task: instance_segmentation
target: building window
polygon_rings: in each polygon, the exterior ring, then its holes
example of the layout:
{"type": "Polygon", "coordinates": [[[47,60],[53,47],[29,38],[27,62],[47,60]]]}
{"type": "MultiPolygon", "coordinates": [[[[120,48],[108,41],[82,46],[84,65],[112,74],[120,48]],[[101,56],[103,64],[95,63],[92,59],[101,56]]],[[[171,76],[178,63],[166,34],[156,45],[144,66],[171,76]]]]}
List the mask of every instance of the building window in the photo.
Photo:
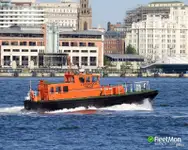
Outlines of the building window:
{"type": "Polygon", "coordinates": [[[70,50],[64,50],[65,53],[70,53],[72,51],[70,50]]]}
{"type": "Polygon", "coordinates": [[[79,66],[79,57],[72,57],[73,61],[73,64],[79,66]]]}
{"type": "Polygon", "coordinates": [[[88,43],[88,47],[95,47],[95,43],[88,43]]]}
{"type": "Polygon", "coordinates": [[[62,46],[69,46],[69,42],[62,42],[62,46]]]}
{"type": "Polygon", "coordinates": [[[82,42],[80,42],[79,45],[81,47],[86,47],[86,43],[82,42]]]}
{"type": "Polygon", "coordinates": [[[27,42],[25,40],[24,42],[20,42],[20,46],[27,46],[27,42]]]}
{"type": "Polygon", "coordinates": [[[31,61],[33,61],[35,66],[37,65],[37,56],[31,56],[31,61]]]}
{"type": "Polygon", "coordinates": [[[22,49],[22,52],[28,52],[28,49],[22,49]]]}
{"type": "Polygon", "coordinates": [[[29,46],[36,46],[36,42],[29,42],[29,46]]]}
{"type": "Polygon", "coordinates": [[[96,62],[97,58],[95,57],[90,57],[90,66],[97,66],[96,62]]]}
{"type": "Polygon", "coordinates": [[[4,66],[10,66],[10,56],[4,56],[4,66]]]}
{"type": "Polygon", "coordinates": [[[79,53],[79,50],[73,50],[73,53],[79,53]]]}
{"type": "Polygon", "coordinates": [[[90,50],[90,53],[96,53],[98,51],[94,50],[90,50]]]}
{"type": "Polygon", "coordinates": [[[2,41],[2,45],[9,45],[9,42],[7,41],[2,41]]]}
{"type": "Polygon", "coordinates": [[[18,42],[16,41],[14,41],[12,42],[11,43],[12,46],[17,46],[18,44],[18,42]]]}
{"type": "Polygon", "coordinates": [[[83,50],[80,52],[84,53],[88,53],[88,50],[83,50]]]}
{"type": "Polygon", "coordinates": [[[17,66],[19,66],[20,57],[18,56],[13,56],[13,61],[16,61],[17,66]]]}
{"type": "Polygon", "coordinates": [[[22,66],[28,66],[28,56],[22,56],[22,66]]]}
{"type": "Polygon", "coordinates": [[[78,46],[77,42],[71,42],[71,46],[78,46]]]}
{"type": "Polygon", "coordinates": [[[80,65],[87,66],[88,66],[88,57],[82,57],[81,60],[82,64],[80,65]]]}
{"type": "Polygon", "coordinates": [[[10,49],[4,49],[4,52],[10,52],[10,49]]]}
{"type": "Polygon", "coordinates": [[[20,50],[18,49],[13,49],[13,52],[20,52],[20,50]]]}
{"type": "Polygon", "coordinates": [[[38,50],[36,49],[31,49],[31,52],[38,52],[38,50]]]}

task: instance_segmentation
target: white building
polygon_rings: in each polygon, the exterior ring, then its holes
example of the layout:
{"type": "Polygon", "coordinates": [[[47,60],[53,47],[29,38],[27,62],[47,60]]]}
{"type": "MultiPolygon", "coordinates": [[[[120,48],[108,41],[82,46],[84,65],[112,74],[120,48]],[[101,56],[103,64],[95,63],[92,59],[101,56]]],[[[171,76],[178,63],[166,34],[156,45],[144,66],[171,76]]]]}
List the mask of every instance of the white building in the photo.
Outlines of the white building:
{"type": "Polygon", "coordinates": [[[13,0],[12,4],[10,0],[3,0],[5,1],[0,1],[0,28],[4,28],[9,27],[14,25],[25,26],[42,26],[40,25],[44,24],[44,10],[43,10],[39,7],[32,6],[31,4],[36,1],[32,0],[28,1],[13,0]]]}
{"type": "Polygon", "coordinates": [[[67,28],[71,28],[76,30],[77,29],[78,17],[78,13],[79,3],[68,1],[63,1],[60,3],[42,3],[34,4],[35,6],[43,9],[45,13],[45,22],[48,24],[54,23],[61,27],[67,28]]]}
{"type": "Polygon", "coordinates": [[[145,20],[140,21],[136,23],[132,23],[129,34],[128,32],[126,38],[125,44],[126,42],[126,47],[130,44],[134,47],[136,48],[137,52],[141,55],[145,56],[147,59],[148,63],[155,62],[172,63],[173,57],[176,62],[179,60],[179,61],[183,59],[188,61],[188,41],[187,43],[188,35],[188,7],[182,3],[180,2],[171,2],[173,3],[165,2],[160,2],[162,3],[156,2],[158,3],[153,3],[147,7],[170,7],[170,10],[169,17],[166,18],[159,14],[147,14],[147,19],[145,20]]]}

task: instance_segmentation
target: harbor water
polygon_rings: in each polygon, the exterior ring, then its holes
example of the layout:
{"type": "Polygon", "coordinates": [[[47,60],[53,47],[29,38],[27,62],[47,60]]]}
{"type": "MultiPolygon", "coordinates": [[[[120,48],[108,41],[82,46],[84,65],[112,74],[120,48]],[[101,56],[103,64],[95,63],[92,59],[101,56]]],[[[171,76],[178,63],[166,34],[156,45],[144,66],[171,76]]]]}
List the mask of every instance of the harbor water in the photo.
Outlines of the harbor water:
{"type": "MultiPolygon", "coordinates": [[[[125,82],[138,81],[150,81],[150,88],[159,90],[159,95],[154,100],[152,105],[147,98],[142,105],[132,104],[130,105],[126,104],[105,108],[98,109],[93,107],[89,108],[94,113],[83,113],[85,109],[81,107],[74,109],[69,109],[47,112],[34,112],[24,110],[23,103],[25,97],[29,89],[30,79],[32,82],[32,86],[35,91],[40,78],[0,78],[0,150],[31,150],[35,149],[40,150],[127,150],[147,149],[150,150],[173,149],[187,149],[188,145],[188,78],[101,78],[101,84],[120,84],[125,82]],[[172,138],[169,140],[164,140],[167,138],[172,138]],[[175,141],[172,140],[174,137],[175,141]]],[[[61,82],[63,78],[45,78],[45,80],[56,82],[61,82]]]]}

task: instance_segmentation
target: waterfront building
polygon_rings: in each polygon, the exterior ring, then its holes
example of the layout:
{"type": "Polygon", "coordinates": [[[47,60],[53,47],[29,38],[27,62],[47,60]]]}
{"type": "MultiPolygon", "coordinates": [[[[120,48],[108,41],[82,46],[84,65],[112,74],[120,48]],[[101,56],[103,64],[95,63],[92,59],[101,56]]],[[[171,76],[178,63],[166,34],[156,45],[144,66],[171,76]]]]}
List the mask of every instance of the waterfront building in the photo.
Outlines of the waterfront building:
{"type": "Polygon", "coordinates": [[[71,59],[72,64],[80,67],[84,66],[85,69],[95,69],[103,67],[104,61],[104,36],[102,32],[98,31],[78,31],[74,32],[67,31],[60,33],[60,40],[59,49],[60,53],[65,53],[69,55],[71,59]]]}
{"type": "MultiPolygon", "coordinates": [[[[25,28],[21,28],[17,26],[0,30],[0,52],[1,58],[0,62],[2,67],[11,67],[13,62],[13,61],[17,63],[17,67],[30,67],[34,62],[34,67],[37,68],[41,65],[38,63],[42,61],[39,60],[39,55],[46,54],[45,57],[51,55],[55,55],[60,54],[57,56],[69,55],[71,59],[72,66],[76,66],[83,67],[83,65],[85,69],[96,69],[99,67],[103,67],[104,40],[104,36],[102,32],[96,31],[61,31],[57,29],[59,28],[53,27],[50,28],[45,25],[41,29],[32,27],[25,28]]],[[[50,65],[55,66],[51,62],[50,65]]],[[[61,59],[63,62],[65,61],[61,59]]]]}
{"type": "Polygon", "coordinates": [[[105,54],[106,60],[110,62],[112,66],[113,66],[118,70],[122,70],[129,69],[136,70],[140,69],[141,62],[142,64],[144,61],[144,57],[138,55],[128,54],[105,54]]]}
{"type": "MultiPolygon", "coordinates": [[[[148,63],[152,63],[156,62],[163,63],[183,63],[188,62],[188,45],[187,41],[188,35],[188,7],[182,2],[175,1],[173,2],[157,2],[151,3],[144,9],[148,8],[148,12],[144,14],[140,13],[142,19],[139,19],[131,24],[131,27],[129,27],[127,32],[125,42],[126,40],[126,48],[130,44],[136,49],[138,54],[146,57],[148,63]]],[[[132,20],[134,17],[135,13],[132,14],[132,20]]]]}
{"type": "Polygon", "coordinates": [[[125,52],[125,37],[124,33],[120,32],[110,31],[106,31],[104,37],[105,35],[104,48],[104,53],[107,54],[124,54],[125,52]]]}
{"type": "Polygon", "coordinates": [[[36,7],[32,5],[35,1],[33,0],[22,0],[24,1],[18,0],[12,0],[12,3],[11,0],[1,0],[0,3],[0,28],[6,28],[14,25],[25,26],[38,26],[40,27],[43,23],[44,25],[44,9],[43,11],[40,7],[36,7]]]}

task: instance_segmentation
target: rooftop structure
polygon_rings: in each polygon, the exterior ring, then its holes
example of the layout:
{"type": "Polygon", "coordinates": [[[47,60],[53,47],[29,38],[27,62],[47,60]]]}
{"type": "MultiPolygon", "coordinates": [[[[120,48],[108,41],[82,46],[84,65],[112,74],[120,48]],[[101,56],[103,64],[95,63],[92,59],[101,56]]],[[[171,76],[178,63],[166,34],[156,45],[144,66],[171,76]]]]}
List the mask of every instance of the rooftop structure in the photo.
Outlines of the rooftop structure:
{"type": "Polygon", "coordinates": [[[163,17],[161,18],[169,18],[170,10],[171,7],[180,7],[178,6],[184,7],[185,5],[185,4],[179,1],[163,1],[161,2],[154,2],[147,4],[149,5],[144,6],[140,6],[132,10],[127,11],[126,14],[125,22],[126,30],[130,30],[129,29],[134,21],[134,23],[144,20],[146,20],[147,14],[157,14],[161,16],[163,17]]]}

